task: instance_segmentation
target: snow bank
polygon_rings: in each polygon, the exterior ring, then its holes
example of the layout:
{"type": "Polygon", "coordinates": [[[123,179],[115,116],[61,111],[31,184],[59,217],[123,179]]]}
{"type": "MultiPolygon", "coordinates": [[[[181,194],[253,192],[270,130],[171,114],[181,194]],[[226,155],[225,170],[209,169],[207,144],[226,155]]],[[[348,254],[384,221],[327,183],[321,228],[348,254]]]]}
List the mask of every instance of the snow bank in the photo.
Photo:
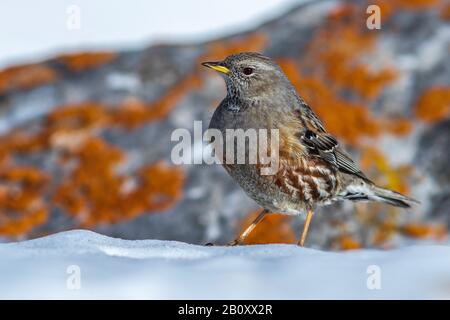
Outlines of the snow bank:
{"type": "Polygon", "coordinates": [[[0,244],[0,298],[54,298],[73,299],[84,298],[207,299],[308,299],[323,298],[327,299],[434,298],[450,298],[450,246],[418,245],[390,251],[363,250],[342,253],[326,252],[289,245],[268,245],[233,247],[204,247],[177,242],[152,240],[134,241],[109,238],[89,231],[76,230],[20,243],[0,244]]]}

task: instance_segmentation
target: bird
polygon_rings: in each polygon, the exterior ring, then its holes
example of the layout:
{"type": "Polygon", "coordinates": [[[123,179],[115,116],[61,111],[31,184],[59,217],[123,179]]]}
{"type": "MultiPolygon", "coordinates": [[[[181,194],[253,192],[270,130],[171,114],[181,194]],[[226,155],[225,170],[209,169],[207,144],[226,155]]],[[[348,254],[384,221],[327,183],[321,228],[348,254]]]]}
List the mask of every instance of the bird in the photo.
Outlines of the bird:
{"type": "Polygon", "coordinates": [[[267,214],[276,213],[291,215],[301,215],[307,213],[302,232],[297,244],[303,248],[307,236],[311,220],[317,207],[328,205],[337,201],[375,201],[402,208],[408,208],[419,202],[400,193],[378,186],[367,177],[344,149],[336,137],[326,131],[324,124],[300,95],[277,63],[265,55],[255,52],[243,52],[230,55],[221,61],[203,62],[202,65],[218,72],[224,77],[227,91],[226,95],[214,112],[208,128],[217,130],[225,136],[230,129],[256,129],[277,129],[279,134],[278,169],[274,174],[266,175],[261,174],[261,165],[247,161],[243,163],[226,163],[224,154],[222,165],[233,179],[262,209],[256,219],[234,240],[227,244],[232,246],[243,244],[246,238],[267,214]]]}

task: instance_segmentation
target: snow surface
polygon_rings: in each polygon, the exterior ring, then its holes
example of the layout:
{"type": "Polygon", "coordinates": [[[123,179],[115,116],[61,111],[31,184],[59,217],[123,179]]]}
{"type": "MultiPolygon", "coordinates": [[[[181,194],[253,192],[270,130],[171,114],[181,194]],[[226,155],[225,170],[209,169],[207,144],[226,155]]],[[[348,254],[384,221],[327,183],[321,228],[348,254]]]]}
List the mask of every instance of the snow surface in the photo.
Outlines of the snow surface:
{"type": "Polygon", "coordinates": [[[148,240],[132,241],[111,238],[88,231],[76,230],[24,242],[0,244],[0,299],[23,298],[27,299],[46,298],[79,299],[108,298],[171,299],[327,299],[434,298],[443,299],[450,298],[450,246],[434,245],[417,245],[389,251],[367,250],[344,252],[326,252],[289,245],[266,245],[231,247],[206,247],[171,241],[148,240]],[[79,267],[81,280],[79,290],[67,285],[68,279],[73,276],[71,265],[79,267]],[[368,279],[373,279],[372,270],[378,270],[381,289],[376,289],[367,285],[368,279]]]}

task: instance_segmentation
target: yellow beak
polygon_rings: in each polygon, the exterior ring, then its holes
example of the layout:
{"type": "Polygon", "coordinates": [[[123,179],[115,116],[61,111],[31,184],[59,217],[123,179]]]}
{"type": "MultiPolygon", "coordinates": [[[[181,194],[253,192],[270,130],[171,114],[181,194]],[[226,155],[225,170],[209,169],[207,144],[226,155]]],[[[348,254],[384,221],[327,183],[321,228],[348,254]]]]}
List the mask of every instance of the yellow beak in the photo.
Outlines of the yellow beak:
{"type": "Polygon", "coordinates": [[[204,66],[212,69],[222,73],[227,74],[231,71],[221,63],[223,62],[203,62],[202,65],[204,66]]]}

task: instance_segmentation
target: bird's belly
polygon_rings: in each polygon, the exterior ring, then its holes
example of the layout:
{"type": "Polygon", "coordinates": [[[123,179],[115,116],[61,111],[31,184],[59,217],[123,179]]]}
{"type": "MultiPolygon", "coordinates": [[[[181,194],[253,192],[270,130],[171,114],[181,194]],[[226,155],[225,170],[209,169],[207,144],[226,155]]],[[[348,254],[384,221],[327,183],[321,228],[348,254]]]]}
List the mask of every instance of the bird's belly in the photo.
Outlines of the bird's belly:
{"type": "Polygon", "coordinates": [[[281,170],[277,174],[273,175],[262,176],[257,165],[243,164],[227,165],[223,165],[227,171],[246,193],[251,198],[261,206],[273,212],[279,212],[292,215],[301,214],[306,209],[312,209],[317,206],[327,205],[337,200],[335,196],[338,185],[338,181],[336,174],[333,170],[322,170],[323,176],[312,169],[310,170],[296,171],[295,174],[281,170]]]}
{"type": "MultiPolygon", "coordinates": [[[[267,178],[261,177],[259,170],[256,165],[240,164],[229,165],[225,164],[224,167],[230,175],[246,193],[251,198],[260,205],[260,206],[273,212],[285,212],[279,204],[289,202],[288,198],[275,184],[271,183],[267,178]]],[[[298,212],[302,210],[302,208],[298,208],[298,212]]]]}

